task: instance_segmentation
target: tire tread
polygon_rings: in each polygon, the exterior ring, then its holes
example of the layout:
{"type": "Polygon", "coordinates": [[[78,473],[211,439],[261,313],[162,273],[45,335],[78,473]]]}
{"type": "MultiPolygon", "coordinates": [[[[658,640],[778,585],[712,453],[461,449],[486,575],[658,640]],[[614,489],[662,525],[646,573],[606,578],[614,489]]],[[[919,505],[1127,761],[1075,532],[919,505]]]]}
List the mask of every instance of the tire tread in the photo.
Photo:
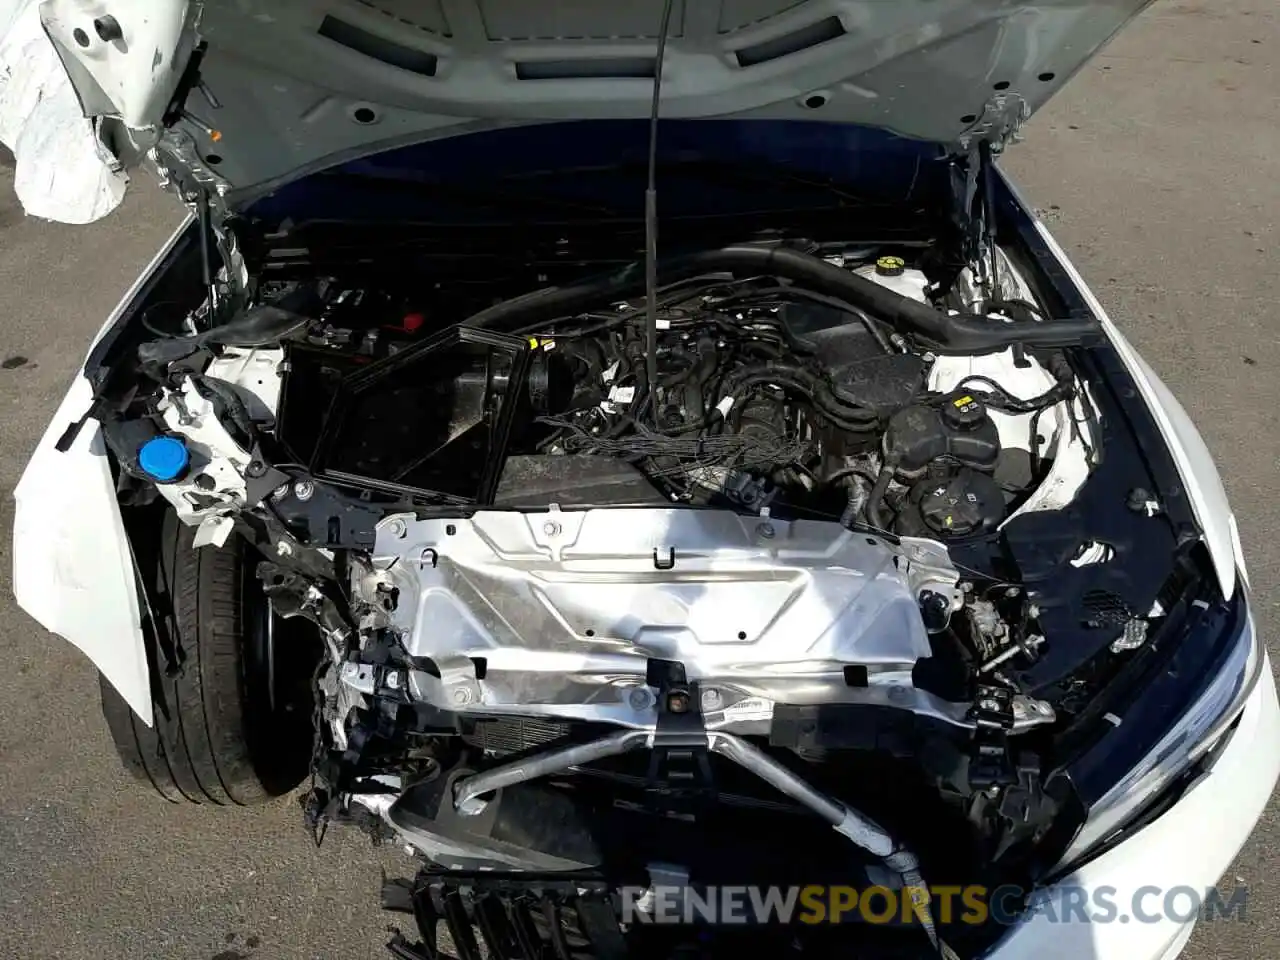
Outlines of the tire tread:
{"type": "Polygon", "coordinates": [[[146,727],[105,679],[100,678],[103,713],[124,767],[168,801],[237,806],[259,803],[273,797],[258,775],[246,737],[245,680],[241,647],[244,581],[241,555],[236,550],[194,546],[194,531],[167,511],[160,529],[160,548],[155,587],[170,604],[183,658],[178,674],[160,679],[163,701],[155,706],[153,727],[146,727]]]}

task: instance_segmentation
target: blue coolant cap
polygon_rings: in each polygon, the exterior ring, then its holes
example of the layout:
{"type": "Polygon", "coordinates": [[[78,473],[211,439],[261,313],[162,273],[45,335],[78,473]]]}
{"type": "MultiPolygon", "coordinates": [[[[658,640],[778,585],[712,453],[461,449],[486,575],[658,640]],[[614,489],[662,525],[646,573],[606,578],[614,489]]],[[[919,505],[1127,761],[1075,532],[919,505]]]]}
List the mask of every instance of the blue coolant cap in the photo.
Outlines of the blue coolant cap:
{"type": "Polygon", "coordinates": [[[163,436],[150,439],[138,449],[138,463],[142,470],[159,482],[173,481],[182,475],[189,463],[189,455],[184,443],[180,440],[172,437],[163,436]]]}

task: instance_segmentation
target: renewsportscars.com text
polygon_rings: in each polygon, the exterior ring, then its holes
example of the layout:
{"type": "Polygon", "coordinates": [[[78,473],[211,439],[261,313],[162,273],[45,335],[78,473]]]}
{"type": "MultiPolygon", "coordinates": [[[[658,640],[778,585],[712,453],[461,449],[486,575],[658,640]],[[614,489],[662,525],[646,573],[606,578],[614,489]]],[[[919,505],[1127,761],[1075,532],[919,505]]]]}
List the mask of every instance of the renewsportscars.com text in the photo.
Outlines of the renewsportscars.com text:
{"type": "Polygon", "coordinates": [[[1053,895],[1017,887],[949,886],[892,889],[881,886],[866,887],[813,885],[798,887],[725,886],[700,888],[658,885],[647,887],[624,887],[621,891],[622,922],[637,924],[829,924],[860,921],[877,924],[916,923],[919,905],[927,902],[933,919],[942,924],[1014,924],[1034,915],[1064,923],[1135,923],[1244,920],[1248,899],[1248,888],[1240,885],[1228,892],[1212,887],[1205,891],[1186,886],[1164,887],[1153,885],[1122,894],[1112,887],[1056,887],[1053,895]]]}

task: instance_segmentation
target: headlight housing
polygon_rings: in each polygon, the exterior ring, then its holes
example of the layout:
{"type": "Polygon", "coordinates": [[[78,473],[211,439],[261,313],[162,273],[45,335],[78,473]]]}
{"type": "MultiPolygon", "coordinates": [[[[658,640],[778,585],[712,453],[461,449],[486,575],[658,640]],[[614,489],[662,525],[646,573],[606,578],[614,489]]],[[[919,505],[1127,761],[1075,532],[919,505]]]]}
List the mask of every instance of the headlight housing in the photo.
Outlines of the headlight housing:
{"type": "Polygon", "coordinates": [[[1072,863],[1120,830],[1144,807],[1155,799],[1192,765],[1213,749],[1241,713],[1261,674],[1265,661],[1264,648],[1258,636],[1246,596],[1238,598],[1244,609],[1212,679],[1168,731],[1144,757],[1091,806],[1087,819],[1061,858],[1060,864],[1072,863]]]}

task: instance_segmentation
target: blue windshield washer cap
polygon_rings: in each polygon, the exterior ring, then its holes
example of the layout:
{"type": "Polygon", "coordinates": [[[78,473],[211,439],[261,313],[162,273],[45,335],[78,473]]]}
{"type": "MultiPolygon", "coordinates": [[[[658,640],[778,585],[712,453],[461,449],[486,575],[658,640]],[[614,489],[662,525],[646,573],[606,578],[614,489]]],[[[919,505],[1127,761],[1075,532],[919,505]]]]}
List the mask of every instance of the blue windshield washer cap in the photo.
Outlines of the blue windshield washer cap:
{"type": "Polygon", "coordinates": [[[175,437],[162,436],[150,439],[141,445],[138,454],[138,462],[141,469],[158,482],[171,482],[182,476],[189,463],[189,453],[184,443],[175,437]]]}

